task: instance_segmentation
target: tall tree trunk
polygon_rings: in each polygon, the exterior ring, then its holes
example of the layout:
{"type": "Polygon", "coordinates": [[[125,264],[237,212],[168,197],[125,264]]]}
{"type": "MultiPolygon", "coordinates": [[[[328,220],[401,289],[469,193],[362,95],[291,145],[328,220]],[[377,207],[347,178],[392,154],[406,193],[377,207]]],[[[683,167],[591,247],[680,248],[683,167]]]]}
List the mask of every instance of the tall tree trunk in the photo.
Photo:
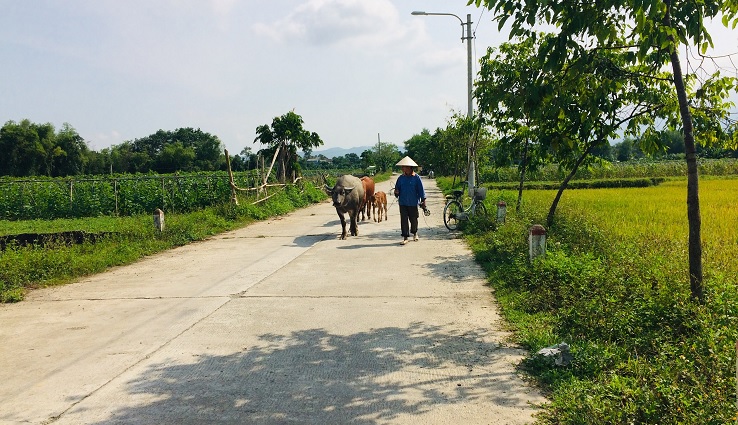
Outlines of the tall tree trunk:
{"type": "Polygon", "coordinates": [[[675,87],[677,92],[681,116],[683,123],[684,139],[688,178],[687,191],[687,208],[689,228],[688,248],[689,260],[690,289],[692,297],[702,302],[704,297],[703,288],[702,250],[701,241],[701,217],[699,197],[699,181],[697,160],[692,118],[687,99],[679,58],[675,49],[670,53],[675,87]]]}
{"type": "Polygon", "coordinates": [[[518,191],[518,196],[516,206],[516,212],[520,212],[520,208],[522,199],[522,195],[525,178],[525,174],[527,169],[528,155],[529,148],[530,142],[528,138],[526,138],[522,159],[522,163],[518,191]]]}
{"type": "Polygon", "coordinates": [[[546,227],[550,228],[553,222],[555,211],[563,193],[567,186],[569,181],[573,178],[577,171],[579,167],[590,152],[595,143],[591,143],[578,159],[570,173],[567,176],[562,183],[552,204],[549,211],[546,222],[546,227]]]}
{"type": "Polygon", "coordinates": [[[285,183],[286,179],[286,164],[287,150],[285,144],[283,143],[280,148],[280,152],[279,156],[280,162],[279,173],[278,175],[279,183],[285,183]]]}
{"type": "MultiPolygon", "coordinates": [[[[688,176],[687,193],[687,207],[689,231],[688,243],[690,286],[691,296],[701,303],[704,299],[703,288],[703,280],[701,234],[701,218],[699,196],[699,182],[697,161],[692,118],[687,98],[680,61],[676,48],[678,44],[674,37],[670,36],[672,44],[670,56],[673,72],[674,83],[677,94],[683,126],[685,150],[688,176]]],[[[671,27],[671,1],[666,1],[667,12],[664,18],[664,25],[671,27]]]]}

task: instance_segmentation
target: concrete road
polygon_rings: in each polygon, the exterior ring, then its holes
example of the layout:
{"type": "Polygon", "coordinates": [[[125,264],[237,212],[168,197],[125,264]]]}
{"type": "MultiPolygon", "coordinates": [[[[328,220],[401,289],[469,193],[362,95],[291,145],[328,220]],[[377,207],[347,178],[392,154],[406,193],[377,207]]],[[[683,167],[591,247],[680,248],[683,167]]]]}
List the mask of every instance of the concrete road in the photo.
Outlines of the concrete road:
{"type": "MultiPolygon", "coordinates": [[[[398,209],[391,196],[388,222],[361,222],[358,236],[339,241],[340,224],[329,202],[157,255],[66,286],[33,291],[23,303],[0,306],[0,423],[19,424],[451,424],[527,424],[544,398],[520,379],[514,369],[524,353],[506,344],[496,307],[483,275],[465,245],[446,230],[442,222],[443,198],[433,181],[424,179],[432,216],[420,218],[420,241],[400,245],[398,209]]],[[[389,191],[391,181],[378,184],[378,190],[389,191]]]]}

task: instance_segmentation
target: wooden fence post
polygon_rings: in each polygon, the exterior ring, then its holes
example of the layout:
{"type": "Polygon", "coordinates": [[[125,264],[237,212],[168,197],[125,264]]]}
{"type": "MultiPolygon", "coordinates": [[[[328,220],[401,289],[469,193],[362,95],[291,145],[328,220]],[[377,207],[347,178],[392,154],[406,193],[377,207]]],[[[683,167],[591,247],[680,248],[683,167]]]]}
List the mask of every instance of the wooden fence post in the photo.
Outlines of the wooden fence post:
{"type": "Polygon", "coordinates": [[[235,204],[235,205],[239,205],[237,196],[233,173],[231,167],[230,158],[227,149],[224,149],[229,177],[229,183],[231,190],[231,202],[235,204]]]}

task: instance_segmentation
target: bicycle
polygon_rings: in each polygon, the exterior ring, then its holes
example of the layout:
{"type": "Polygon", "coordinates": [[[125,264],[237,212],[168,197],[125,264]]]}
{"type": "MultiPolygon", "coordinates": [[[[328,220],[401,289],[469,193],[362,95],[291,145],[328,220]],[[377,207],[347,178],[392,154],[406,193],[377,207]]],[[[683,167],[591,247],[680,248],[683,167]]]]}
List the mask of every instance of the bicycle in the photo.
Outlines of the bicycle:
{"type": "Polygon", "coordinates": [[[464,207],[463,200],[464,190],[454,190],[452,195],[446,195],[447,202],[444,208],[443,218],[445,226],[452,231],[457,230],[460,221],[468,220],[471,216],[478,215],[486,218],[488,214],[486,207],[483,202],[486,197],[487,192],[487,188],[481,187],[476,187],[472,190],[474,195],[471,203],[468,207],[464,207]]]}

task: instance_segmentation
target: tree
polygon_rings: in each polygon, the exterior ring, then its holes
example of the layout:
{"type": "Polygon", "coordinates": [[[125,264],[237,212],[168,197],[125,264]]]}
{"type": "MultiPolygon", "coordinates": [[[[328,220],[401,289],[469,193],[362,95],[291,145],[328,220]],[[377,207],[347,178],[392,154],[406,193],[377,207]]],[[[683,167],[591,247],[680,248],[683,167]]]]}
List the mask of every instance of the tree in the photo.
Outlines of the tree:
{"type": "Polygon", "coordinates": [[[362,160],[357,154],[353,153],[349,153],[342,156],[337,156],[332,158],[331,162],[334,168],[343,169],[354,169],[367,168],[362,166],[362,160]]]}
{"type": "Polygon", "coordinates": [[[520,174],[516,207],[516,211],[520,211],[526,172],[529,168],[534,170],[547,161],[548,153],[547,148],[539,137],[543,132],[538,129],[539,122],[532,117],[539,111],[541,100],[544,95],[538,83],[542,70],[535,54],[537,49],[536,38],[531,37],[519,43],[502,43],[498,49],[490,48],[481,61],[480,77],[475,92],[480,112],[488,123],[496,128],[498,136],[493,159],[496,166],[505,166],[516,162],[520,174]]]}
{"type": "Polygon", "coordinates": [[[41,165],[39,173],[48,176],[52,175],[54,160],[56,158],[64,155],[63,149],[56,145],[56,136],[54,126],[50,123],[46,123],[44,124],[33,124],[32,126],[38,136],[35,149],[41,160],[41,165]]]}
{"type": "Polygon", "coordinates": [[[0,159],[0,174],[19,176],[31,176],[35,175],[60,176],[79,174],[84,172],[85,157],[88,150],[86,143],[69,124],[65,123],[58,134],[51,123],[39,124],[33,123],[27,118],[18,123],[9,120],[0,130],[0,151],[4,152],[0,159]]]}
{"type": "Polygon", "coordinates": [[[314,147],[322,146],[323,142],[317,133],[308,131],[303,128],[303,120],[301,116],[292,111],[281,116],[274,118],[271,125],[261,125],[256,128],[257,137],[255,138],[254,143],[258,142],[273,149],[279,149],[278,160],[278,170],[279,182],[285,183],[287,174],[297,170],[298,165],[298,149],[310,153],[314,147]]]}
{"type": "MultiPolygon", "coordinates": [[[[441,133],[439,138],[442,154],[448,157],[447,161],[449,168],[453,160],[453,175],[460,174],[462,169],[468,169],[468,162],[470,154],[477,164],[482,165],[487,161],[487,153],[491,151],[491,138],[484,121],[480,116],[470,117],[464,114],[454,113],[448,121],[447,126],[441,133]],[[484,155],[480,158],[477,152],[482,152],[484,155]]],[[[479,183],[479,166],[475,170],[476,173],[475,178],[479,183]]]]}
{"type": "Polygon", "coordinates": [[[30,176],[38,174],[43,167],[44,155],[44,151],[40,142],[36,124],[31,123],[27,118],[18,123],[11,121],[6,122],[0,130],[0,150],[3,154],[0,157],[0,174],[12,176],[30,176]]]}
{"type": "Polygon", "coordinates": [[[639,159],[645,157],[645,154],[640,150],[640,146],[639,142],[632,137],[625,137],[622,141],[618,143],[613,146],[614,156],[617,161],[624,162],[628,161],[632,159],[639,159]]]}
{"type": "Polygon", "coordinates": [[[122,143],[111,147],[110,156],[110,161],[113,172],[120,173],[145,173],[152,170],[154,160],[147,151],[144,151],[134,146],[134,142],[128,141],[122,143]]]}
{"type": "Polygon", "coordinates": [[[368,167],[375,164],[373,151],[371,150],[365,150],[360,154],[362,168],[366,169],[368,167]]]}
{"type": "MultiPolygon", "coordinates": [[[[649,71],[640,64],[630,64],[627,59],[627,51],[595,49],[577,51],[575,55],[566,57],[563,68],[544,71],[542,78],[550,88],[550,93],[541,104],[544,111],[545,133],[554,157],[563,168],[569,172],[563,181],[549,211],[547,225],[552,226],[557,206],[565,189],[580,167],[602,161],[592,153],[606,145],[622,131],[629,135],[638,134],[643,128],[652,129],[657,119],[667,113],[669,104],[673,98],[666,79],[657,74],[655,78],[643,78],[649,71]]],[[[548,36],[542,45],[556,40],[548,36]]]]}
{"type": "MultiPolygon", "coordinates": [[[[698,46],[703,54],[713,44],[704,22],[722,14],[723,25],[737,24],[738,4],[735,0],[705,0],[698,2],[648,1],[612,0],[608,2],[550,2],[543,0],[520,2],[516,0],[470,0],[469,4],[484,5],[494,12],[501,28],[511,19],[511,36],[533,36],[532,26],[543,24],[555,26],[558,30],[555,40],[540,50],[539,56],[544,64],[551,69],[564,67],[566,54],[575,54],[583,48],[577,41],[593,42],[601,49],[619,49],[629,53],[628,62],[646,64],[655,73],[665,64],[671,64],[671,78],[677,97],[678,120],[683,131],[688,172],[687,199],[687,209],[689,225],[689,260],[690,288],[692,296],[700,301],[703,297],[702,278],[701,224],[694,122],[678,52],[680,46],[698,46]]],[[[712,110],[719,115],[726,111],[712,110]]],[[[722,79],[721,85],[730,85],[722,79]]]]}
{"type": "Polygon", "coordinates": [[[182,142],[177,141],[177,142],[166,144],[163,149],[156,158],[156,170],[161,173],[180,171],[192,171],[197,156],[194,147],[185,147],[182,142]]]}
{"type": "Polygon", "coordinates": [[[434,155],[433,137],[428,129],[424,128],[420,134],[416,134],[404,142],[405,153],[419,163],[421,163],[428,168],[432,168],[435,160],[434,155]]]}
{"type": "Polygon", "coordinates": [[[258,167],[258,158],[257,154],[253,153],[252,149],[246,145],[239,154],[243,161],[244,165],[244,170],[250,170],[254,169],[258,167]]]}
{"type": "Polygon", "coordinates": [[[183,147],[192,149],[195,154],[192,165],[195,170],[202,171],[212,171],[222,168],[219,166],[225,162],[222,143],[218,137],[205,132],[199,129],[188,128],[176,129],[172,135],[172,141],[176,143],[181,143],[183,147]]]}
{"type": "Polygon", "coordinates": [[[401,155],[397,148],[395,145],[378,141],[374,146],[372,150],[372,155],[371,157],[375,165],[383,172],[385,172],[389,169],[391,170],[395,163],[399,160],[401,155]]]}
{"type": "Polygon", "coordinates": [[[174,172],[180,170],[214,171],[220,169],[224,159],[221,141],[215,136],[197,129],[187,127],[169,131],[159,130],[153,134],[133,141],[130,145],[130,151],[136,155],[140,160],[149,159],[137,171],[145,172],[152,170],[161,173],[174,172]],[[175,158],[180,158],[186,162],[180,165],[171,161],[175,158]],[[190,160],[190,153],[194,153],[194,159],[190,160]],[[165,158],[158,158],[164,153],[165,158]],[[188,150],[185,154],[184,150],[188,150]]]}
{"type": "Polygon", "coordinates": [[[86,166],[89,155],[89,148],[84,140],[70,124],[64,123],[61,129],[56,136],[55,141],[62,154],[55,156],[52,167],[52,175],[57,176],[64,176],[82,174],[86,172],[86,166]]]}

